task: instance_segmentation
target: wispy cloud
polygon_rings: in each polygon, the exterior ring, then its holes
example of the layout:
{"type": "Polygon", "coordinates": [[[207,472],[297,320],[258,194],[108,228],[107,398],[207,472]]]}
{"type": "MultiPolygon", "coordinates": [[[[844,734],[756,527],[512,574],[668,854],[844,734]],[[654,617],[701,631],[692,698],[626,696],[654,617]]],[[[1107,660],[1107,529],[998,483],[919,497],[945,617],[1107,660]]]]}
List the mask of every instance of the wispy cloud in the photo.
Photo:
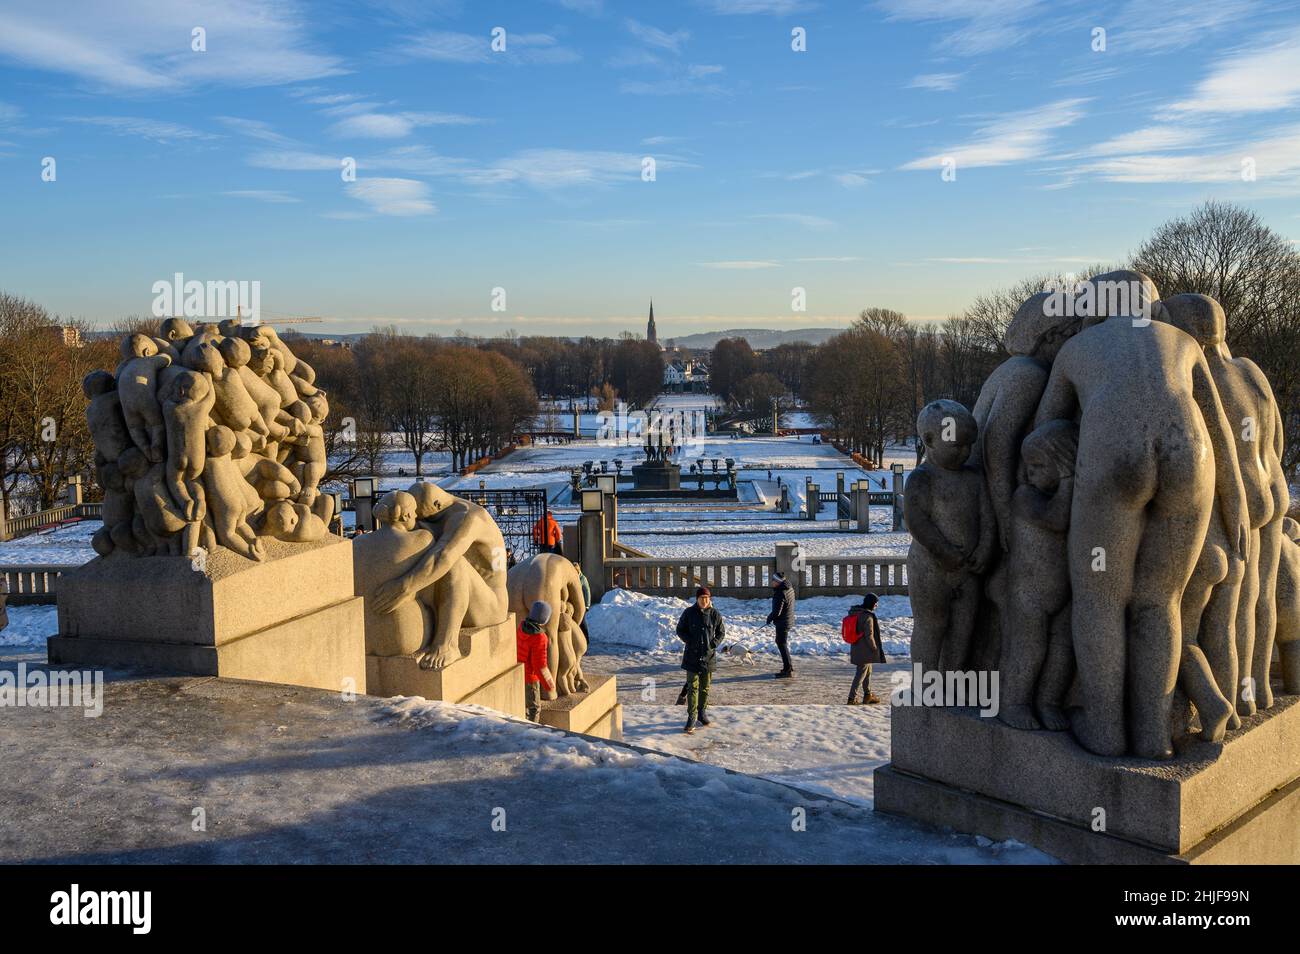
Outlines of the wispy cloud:
{"type": "Polygon", "coordinates": [[[292,139],[277,132],[270,124],[264,121],[240,117],[224,116],[217,116],[217,120],[233,131],[253,139],[277,145],[288,145],[293,143],[292,139]]]}
{"type": "Polygon", "coordinates": [[[699,266],[712,269],[731,270],[755,270],[781,267],[780,263],[772,261],[744,260],[720,261],[695,263],[699,266]]]}
{"type": "Polygon", "coordinates": [[[763,213],[751,215],[750,219],[769,220],[783,222],[796,225],[807,229],[820,230],[834,227],[836,223],[823,217],[799,213],[763,213]]]}
{"type": "Polygon", "coordinates": [[[781,16],[809,11],[819,8],[819,4],[808,0],[699,0],[701,6],[712,13],[722,15],[738,15],[761,14],[781,16]]]}
{"type": "Polygon", "coordinates": [[[342,119],[329,128],[329,133],[337,137],[391,139],[405,137],[418,127],[448,125],[468,125],[480,123],[481,119],[457,114],[409,112],[394,113],[362,112],[342,119]]]}
{"type": "Polygon", "coordinates": [[[90,125],[106,129],[116,135],[138,137],[162,144],[171,144],[179,142],[209,141],[220,139],[219,136],[176,123],[139,117],[119,116],[68,116],[64,121],[90,125]]]}
{"type": "Polygon", "coordinates": [[[1087,99],[1065,99],[1030,109],[1005,114],[985,123],[966,141],[906,163],[901,168],[908,170],[940,168],[947,157],[954,159],[958,169],[1004,165],[1039,158],[1047,153],[1054,131],[1073,124],[1084,116],[1083,105],[1087,99]]]}
{"type": "Polygon", "coordinates": [[[360,178],[346,186],[347,194],[365,204],[374,212],[381,215],[403,217],[436,214],[437,207],[430,197],[429,186],[417,180],[398,178],[360,178]]]}
{"type": "Polygon", "coordinates": [[[955,90],[964,73],[933,73],[931,74],[921,74],[915,77],[907,84],[908,88],[916,88],[942,92],[955,90]]]}
{"type": "Polygon", "coordinates": [[[1027,40],[1036,31],[1031,21],[1042,10],[1039,0],[878,0],[876,5],[891,20],[957,23],[939,42],[938,47],[946,52],[964,56],[977,56],[1013,47],[1027,40]]]}
{"type": "Polygon", "coordinates": [[[283,84],[341,74],[345,67],[337,57],[312,49],[309,21],[296,1],[268,4],[245,0],[233,0],[217,5],[194,0],[138,0],[132,3],[103,4],[94,0],[67,0],[23,9],[0,9],[0,59],[38,70],[72,75],[95,88],[141,92],[165,92],[202,84],[243,87],[283,84]],[[200,23],[206,31],[207,51],[191,50],[191,31],[200,23]]]}
{"type": "Polygon", "coordinates": [[[1292,28],[1277,40],[1262,47],[1238,51],[1218,60],[1211,69],[1208,76],[1199,83],[1189,97],[1172,104],[1171,109],[1174,113],[1191,114],[1233,114],[1275,111],[1292,107],[1300,102],[1300,28],[1292,28]]]}
{"type": "Polygon", "coordinates": [[[665,30],[642,23],[634,19],[628,18],[625,22],[625,28],[635,37],[647,45],[678,53],[690,37],[689,31],[682,29],[669,33],[665,30]]]}
{"type": "Polygon", "coordinates": [[[1212,0],[1197,2],[1186,0],[1131,0],[1112,18],[1104,18],[1104,22],[1109,22],[1108,48],[1123,53],[1163,53],[1195,46],[1210,41],[1218,31],[1248,23],[1261,10],[1259,0],[1212,0]]]}
{"type": "Polygon", "coordinates": [[[471,63],[560,64],[576,62],[581,58],[576,51],[560,46],[556,38],[548,34],[517,34],[506,32],[505,49],[499,52],[492,50],[492,37],[487,32],[481,35],[443,31],[426,31],[412,37],[400,47],[400,52],[413,58],[452,63],[471,63]]]}

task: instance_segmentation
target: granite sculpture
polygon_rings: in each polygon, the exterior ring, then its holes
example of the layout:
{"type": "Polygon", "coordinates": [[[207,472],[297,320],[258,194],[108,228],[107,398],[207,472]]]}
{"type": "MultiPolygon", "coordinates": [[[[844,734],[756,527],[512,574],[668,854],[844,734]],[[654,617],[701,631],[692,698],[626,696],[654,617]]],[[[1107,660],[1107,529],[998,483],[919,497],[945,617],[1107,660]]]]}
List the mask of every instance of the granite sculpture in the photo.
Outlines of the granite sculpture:
{"type": "Polygon", "coordinates": [[[549,553],[539,553],[511,568],[506,575],[510,609],[520,618],[527,616],[530,607],[538,601],[545,601],[553,610],[544,626],[548,639],[548,667],[555,677],[553,689],[543,688],[543,698],[550,699],[587,691],[590,687],[580,667],[587,648],[587,640],[580,627],[587,610],[577,569],[572,562],[562,556],[549,553]]]}
{"type": "Polygon", "coordinates": [[[95,534],[92,545],[101,556],[196,556],[219,545],[255,563],[266,559],[265,537],[294,543],[322,540],[333,512],[333,498],[318,493],[325,462],[321,423],[329,411],[325,393],[314,386],[314,374],[269,327],[230,321],[192,326],[180,317],[163,320],[157,334],[132,333],[123,338],[117,370],[91,372],[83,382],[98,481],[104,492],[104,527],[95,534]],[[287,364],[295,374],[276,377],[287,364]]]}

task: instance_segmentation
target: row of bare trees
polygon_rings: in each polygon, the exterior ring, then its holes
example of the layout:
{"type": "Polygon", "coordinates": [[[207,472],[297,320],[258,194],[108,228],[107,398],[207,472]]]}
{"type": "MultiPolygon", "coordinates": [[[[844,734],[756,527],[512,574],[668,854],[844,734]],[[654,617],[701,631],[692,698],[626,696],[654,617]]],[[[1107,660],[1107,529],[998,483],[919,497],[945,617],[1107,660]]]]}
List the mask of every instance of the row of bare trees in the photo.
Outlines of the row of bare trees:
{"type": "Polygon", "coordinates": [[[81,386],[83,375],[98,367],[113,367],[118,357],[112,342],[84,340],[89,330],[83,323],[54,317],[38,304],[0,291],[0,506],[7,518],[49,508],[62,501],[70,475],[90,473],[93,463],[93,447],[85,417],[85,400],[81,386]],[[78,334],[85,346],[73,346],[78,334]]]}

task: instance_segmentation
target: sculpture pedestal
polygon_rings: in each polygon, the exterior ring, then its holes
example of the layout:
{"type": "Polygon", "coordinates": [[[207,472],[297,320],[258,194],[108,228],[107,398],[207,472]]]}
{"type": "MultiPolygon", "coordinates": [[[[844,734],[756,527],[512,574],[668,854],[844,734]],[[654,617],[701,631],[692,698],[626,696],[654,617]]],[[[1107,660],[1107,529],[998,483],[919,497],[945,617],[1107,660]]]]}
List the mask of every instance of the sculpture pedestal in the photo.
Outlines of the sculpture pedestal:
{"type": "Polygon", "coordinates": [[[552,700],[543,700],[541,704],[540,721],[544,725],[612,740],[622,740],[622,706],[617,701],[616,677],[611,676],[589,677],[590,690],[552,700]]]}
{"type": "Polygon", "coordinates": [[[342,691],[366,692],[362,600],[353,595],[351,543],[333,536],[317,543],[295,545],[266,539],[268,559],[258,564],[219,547],[199,570],[185,557],[100,557],[60,577],[57,596],[59,634],[48,639],[48,656],[51,666],[70,665],[141,668],[181,674],[217,676],[342,691]]]}
{"type": "Polygon", "coordinates": [[[1173,760],[1106,759],[1084,751],[1065,733],[1020,731],[965,708],[894,707],[891,716],[891,764],[875,772],[875,808],[879,810],[999,840],[1013,838],[1070,863],[1265,863],[1300,863],[1300,696],[1278,696],[1275,706],[1248,719],[1220,744],[1194,742],[1173,760]]]}
{"type": "Polygon", "coordinates": [[[525,717],[523,665],[517,662],[515,615],[509,614],[503,622],[488,627],[461,630],[460,636],[461,658],[440,670],[421,670],[415,655],[395,656],[366,655],[365,660],[367,693],[380,696],[419,696],[425,699],[486,706],[517,717],[525,717]]]}

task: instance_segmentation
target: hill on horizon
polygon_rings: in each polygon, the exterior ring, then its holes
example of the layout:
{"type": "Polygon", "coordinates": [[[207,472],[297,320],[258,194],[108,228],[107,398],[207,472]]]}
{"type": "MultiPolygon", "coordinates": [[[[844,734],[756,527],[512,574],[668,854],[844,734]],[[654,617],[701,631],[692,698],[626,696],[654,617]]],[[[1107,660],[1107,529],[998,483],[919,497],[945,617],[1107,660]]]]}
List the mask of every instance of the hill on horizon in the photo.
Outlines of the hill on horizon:
{"type": "Polygon", "coordinates": [[[817,345],[842,332],[844,328],[807,328],[788,331],[758,328],[737,328],[716,331],[704,332],[681,336],[674,336],[671,340],[676,346],[688,349],[711,349],[721,340],[727,338],[744,338],[754,350],[770,349],[779,345],[801,341],[817,345]]]}

